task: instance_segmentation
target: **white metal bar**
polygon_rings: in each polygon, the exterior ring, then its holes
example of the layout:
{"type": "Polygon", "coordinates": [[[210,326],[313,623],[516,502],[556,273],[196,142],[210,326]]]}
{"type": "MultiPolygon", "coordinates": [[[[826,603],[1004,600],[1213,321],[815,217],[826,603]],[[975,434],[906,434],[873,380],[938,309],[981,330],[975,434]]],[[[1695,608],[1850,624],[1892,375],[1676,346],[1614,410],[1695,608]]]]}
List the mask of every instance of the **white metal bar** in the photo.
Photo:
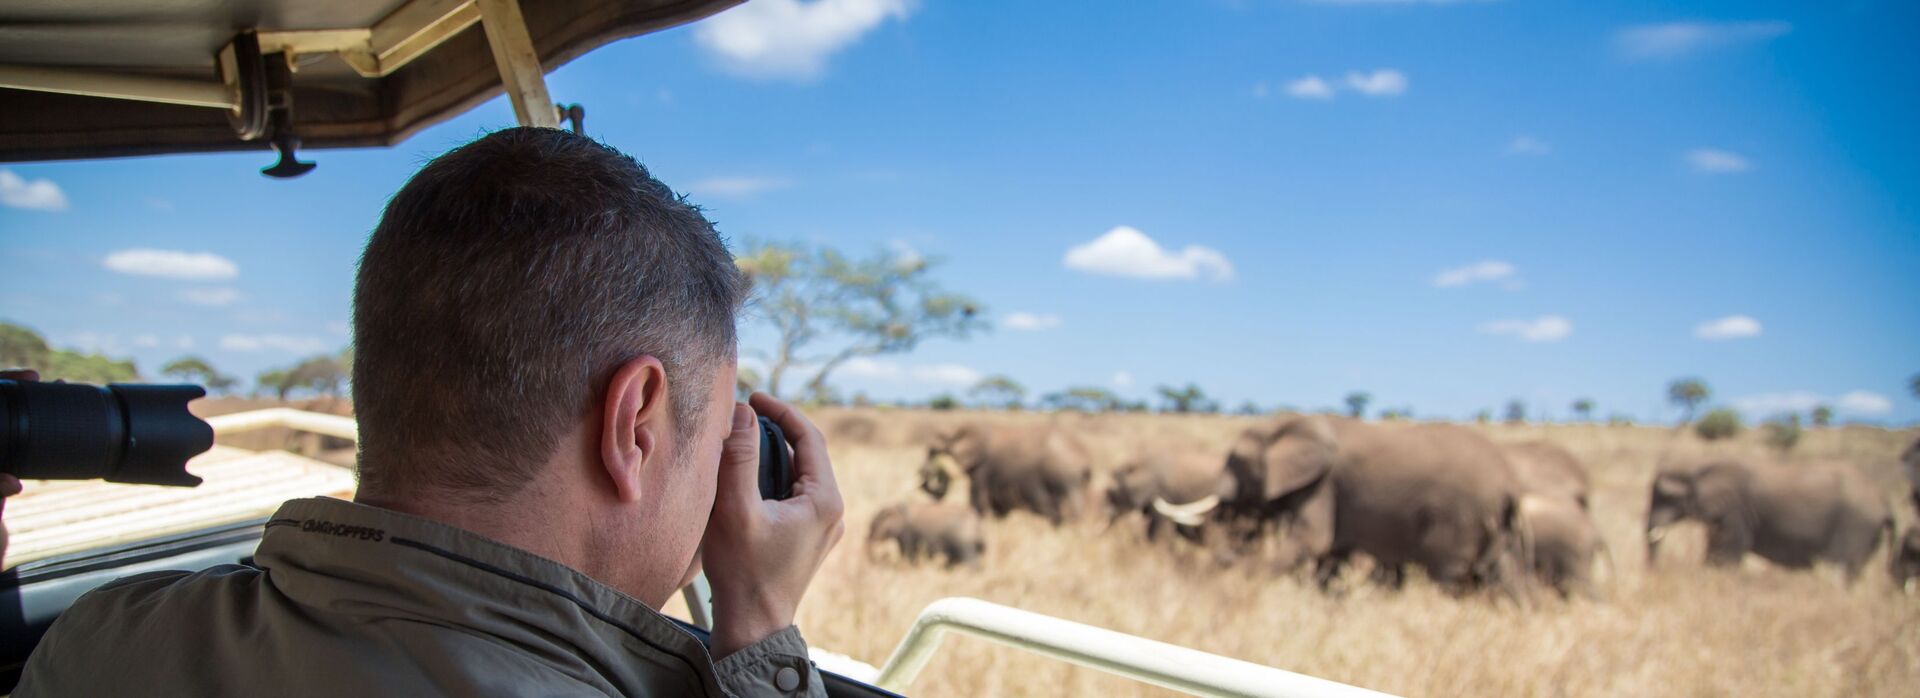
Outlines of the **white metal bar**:
{"type": "Polygon", "coordinates": [[[703,571],[695,576],[692,582],[682,590],[682,597],[687,606],[693,624],[709,631],[713,630],[712,613],[712,595],[711,586],[703,571]]]}
{"type": "Polygon", "coordinates": [[[0,87],[29,90],[225,109],[237,108],[237,100],[221,82],[206,81],[38,66],[0,65],[0,87]]]}
{"type": "Polygon", "coordinates": [[[1385,694],[1332,681],[1285,671],[970,598],[939,599],[925,608],[882,669],[874,685],[897,692],[904,691],[937,650],[946,632],[960,633],[1165,688],[1200,696],[1248,696],[1298,698],[1377,698],[1385,694]]]}
{"type": "Polygon", "coordinates": [[[216,416],[206,420],[217,434],[229,434],[268,428],[281,427],[357,441],[357,424],[353,418],[311,412],[282,407],[216,416]]]}
{"type": "Polygon", "coordinates": [[[517,0],[477,0],[484,28],[504,87],[510,98],[518,121],[521,125],[554,128],[559,126],[558,115],[547,89],[537,53],[532,44],[517,0]]]}
{"type": "Polygon", "coordinates": [[[481,12],[472,0],[414,0],[399,8],[371,28],[371,41],[378,67],[377,77],[391,73],[481,20],[481,12]]]}

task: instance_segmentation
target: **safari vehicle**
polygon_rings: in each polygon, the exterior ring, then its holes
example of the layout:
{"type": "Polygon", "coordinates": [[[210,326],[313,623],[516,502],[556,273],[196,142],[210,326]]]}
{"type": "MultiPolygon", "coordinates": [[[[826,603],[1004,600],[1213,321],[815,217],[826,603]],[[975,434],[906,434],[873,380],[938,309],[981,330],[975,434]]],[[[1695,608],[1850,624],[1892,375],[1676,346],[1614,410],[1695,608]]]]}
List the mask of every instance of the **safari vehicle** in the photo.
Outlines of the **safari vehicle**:
{"type": "MultiPolygon", "coordinates": [[[[258,0],[184,4],[133,0],[16,0],[0,7],[0,162],[243,150],[278,151],[263,175],[295,178],[316,166],[300,159],[300,150],[389,146],[505,92],[522,125],[582,128],[584,108],[556,105],[544,82],[544,72],[615,40],[692,22],[736,4],[736,0],[550,0],[522,5],[513,0],[258,0]]],[[[82,593],[106,581],[147,571],[249,563],[268,515],[289,497],[352,494],[351,456],[328,461],[269,447],[293,433],[348,453],[357,430],[350,417],[278,408],[209,417],[220,444],[189,463],[206,482],[193,489],[86,482],[32,482],[4,511],[13,535],[0,595],[0,693],[13,688],[26,659],[50,624],[82,593]]],[[[948,632],[958,632],[1173,689],[1205,695],[1359,696],[1369,691],[971,599],[945,599],[928,607],[884,667],[876,669],[824,653],[818,656],[831,696],[880,696],[907,689],[948,632]]],[[[709,617],[704,578],[686,590],[688,631],[702,636],[709,617]]]]}

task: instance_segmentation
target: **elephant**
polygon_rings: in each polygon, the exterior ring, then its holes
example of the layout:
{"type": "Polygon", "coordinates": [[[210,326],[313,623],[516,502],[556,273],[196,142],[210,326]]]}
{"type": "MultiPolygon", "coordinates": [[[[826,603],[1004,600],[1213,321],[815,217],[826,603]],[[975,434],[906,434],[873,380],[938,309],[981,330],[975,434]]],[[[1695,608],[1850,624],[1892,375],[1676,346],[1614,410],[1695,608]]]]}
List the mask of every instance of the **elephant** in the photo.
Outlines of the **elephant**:
{"type": "Polygon", "coordinates": [[[979,514],[967,506],[952,502],[928,501],[910,501],[898,503],[880,510],[871,520],[867,545],[869,556],[877,555],[881,546],[889,542],[896,544],[903,558],[910,562],[936,558],[943,559],[947,569],[962,565],[977,567],[986,548],[979,514]]]}
{"type": "Polygon", "coordinates": [[[1497,583],[1513,593],[1522,580],[1515,563],[1521,551],[1518,512],[1520,485],[1500,449],[1478,433],[1458,426],[1434,424],[1387,426],[1322,415],[1305,415],[1247,429],[1236,439],[1226,463],[1237,485],[1225,516],[1256,521],[1252,531],[1281,527],[1281,566],[1289,569],[1311,559],[1317,581],[1325,590],[1354,552],[1366,553],[1394,579],[1405,564],[1419,564],[1438,584],[1456,593],[1497,583]]]}
{"type": "Polygon", "coordinates": [[[1916,439],[1903,453],[1901,457],[1904,472],[1908,481],[1910,489],[1910,500],[1914,507],[1916,514],[1920,514],[1920,439],[1916,439]]]}
{"type": "Polygon", "coordinates": [[[1503,446],[1507,458],[1520,482],[1523,491],[1530,494],[1561,496],[1575,503],[1582,510],[1589,510],[1590,477],[1584,465],[1562,446],[1546,441],[1531,441],[1503,446]]]}
{"type": "Polygon", "coordinates": [[[1890,566],[1895,586],[1910,595],[1916,592],[1917,583],[1920,583],[1920,525],[1910,526],[1900,540],[1898,549],[1891,557],[1890,566]]]}
{"type": "Polygon", "coordinates": [[[1090,458],[1088,448],[1073,434],[1049,425],[997,426],[970,425],[935,438],[919,471],[921,488],[936,499],[943,498],[956,479],[965,479],[972,507],[978,512],[1000,518],[1019,508],[1042,515],[1056,527],[1079,517],[1084,507],[1091,476],[1090,458]]]}
{"type": "Polygon", "coordinates": [[[1646,525],[1648,563],[1654,562],[1661,540],[1673,523],[1694,519],[1707,525],[1707,563],[1719,566],[1738,565],[1749,551],[1786,568],[1804,569],[1822,561],[1840,565],[1850,586],[1883,537],[1891,539],[1894,525],[1889,506],[1864,474],[1849,464],[1838,463],[1783,465],[1731,460],[1711,460],[1699,465],[1669,465],[1661,468],[1652,483],[1646,525]]]}
{"type": "Polygon", "coordinates": [[[1526,556],[1535,577],[1565,599],[1576,592],[1591,595],[1597,591],[1591,576],[1596,555],[1611,560],[1606,545],[1588,511],[1576,501],[1561,495],[1527,493],[1521,496],[1519,512],[1527,531],[1528,552],[1526,556]]]}
{"type": "Polygon", "coordinates": [[[1221,502],[1232,497],[1235,483],[1224,470],[1224,462],[1217,456],[1200,450],[1173,454],[1156,452],[1146,454],[1123,465],[1114,471],[1106,495],[1109,506],[1109,528],[1121,518],[1131,513],[1140,513],[1146,522],[1146,535],[1149,541],[1156,540],[1161,529],[1170,526],[1183,537],[1196,542],[1202,539],[1201,531],[1221,502]]]}

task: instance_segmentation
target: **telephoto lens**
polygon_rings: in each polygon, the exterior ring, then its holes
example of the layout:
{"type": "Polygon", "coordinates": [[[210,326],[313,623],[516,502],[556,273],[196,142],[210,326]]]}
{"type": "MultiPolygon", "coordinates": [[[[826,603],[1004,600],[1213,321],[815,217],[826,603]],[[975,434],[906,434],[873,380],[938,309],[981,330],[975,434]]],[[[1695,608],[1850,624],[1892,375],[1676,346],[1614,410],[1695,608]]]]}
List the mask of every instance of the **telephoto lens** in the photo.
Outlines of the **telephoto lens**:
{"type": "Polygon", "coordinates": [[[759,466],[759,487],[763,500],[783,500],[791,497],[794,474],[791,449],[782,429],[769,418],[762,416],[757,418],[760,429],[759,466]]]}
{"type": "Polygon", "coordinates": [[[104,386],[70,383],[0,380],[0,471],[24,479],[103,479],[111,482],[192,487],[203,481],[185,470],[186,460],[211,448],[214,434],[210,425],[189,413],[187,403],[206,394],[203,388],[193,385],[115,384],[104,386]]]}

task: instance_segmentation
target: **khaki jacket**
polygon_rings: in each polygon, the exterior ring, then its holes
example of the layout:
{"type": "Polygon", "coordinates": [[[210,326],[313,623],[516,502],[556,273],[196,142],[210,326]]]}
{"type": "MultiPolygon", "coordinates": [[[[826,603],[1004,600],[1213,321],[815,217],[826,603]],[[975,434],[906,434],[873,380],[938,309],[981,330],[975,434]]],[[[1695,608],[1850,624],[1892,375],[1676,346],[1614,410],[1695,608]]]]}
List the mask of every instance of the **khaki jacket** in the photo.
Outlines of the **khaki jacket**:
{"type": "Polygon", "coordinates": [[[121,579],[86,594],[61,616],[29,659],[14,696],[130,696],[134,695],[497,696],[615,695],[636,696],[825,696],[798,629],[791,627],[716,663],[698,639],[646,605],[561,564],[444,524],[340,500],[317,498],[287,502],[269,522],[253,567],[227,565],[196,572],[158,572],[121,579]]]}

